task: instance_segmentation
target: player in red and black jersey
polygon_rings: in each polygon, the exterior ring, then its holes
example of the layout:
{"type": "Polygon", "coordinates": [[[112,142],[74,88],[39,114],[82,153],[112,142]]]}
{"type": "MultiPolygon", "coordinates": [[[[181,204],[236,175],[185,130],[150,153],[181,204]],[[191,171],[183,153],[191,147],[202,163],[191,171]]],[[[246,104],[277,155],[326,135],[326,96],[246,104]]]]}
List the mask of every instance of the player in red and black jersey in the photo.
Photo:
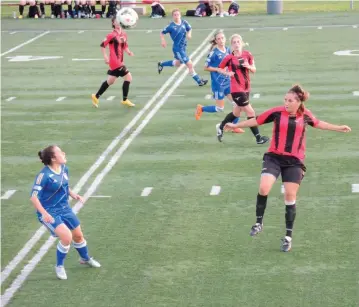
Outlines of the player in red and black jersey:
{"type": "MultiPolygon", "coordinates": [[[[221,123],[216,125],[217,135],[219,141],[221,142],[223,137],[223,131],[224,127],[227,123],[231,123],[240,116],[241,111],[244,111],[247,115],[247,119],[254,118],[255,113],[249,101],[250,85],[250,72],[255,74],[256,70],[253,56],[249,51],[243,50],[244,44],[242,38],[238,33],[231,36],[231,47],[233,51],[232,54],[226,56],[219,65],[220,72],[231,77],[230,86],[231,95],[234,103],[233,111],[227,115],[221,123]]],[[[260,135],[258,127],[250,127],[251,130],[256,139],[257,144],[263,144],[269,141],[269,138],[260,135]]]]}
{"type": "Polygon", "coordinates": [[[116,19],[116,17],[112,17],[112,23],[113,31],[107,35],[101,45],[102,51],[105,61],[105,63],[109,65],[108,75],[107,80],[103,82],[100,88],[96,94],[92,94],[92,101],[93,105],[97,108],[99,103],[99,98],[107,89],[111,85],[116,81],[118,77],[123,77],[124,80],[122,89],[123,93],[123,99],[122,104],[132,107],[135,106],[128,98],[129,89],[130,83],[132,80],[132,76],[131,74],[124,64],[123,56],[125,51],[129,56],[135,55],[129,49],[127,41],[127,35],[122,29],[116,19]],[[107,45],[109,48],[109,57],[107,54],[106,49],[107,45]]]}
{"type": "Polygon", "coordinates": [[[286,234],[282,241],[281,250],[286,252],[291,249],[292,241],[292,233],[294,221],[296,214],[296,196],[301,182],[304,176],[306,169],[304,162],[306,146],[305,134],[308,125],[318,129],[335,131],[340,132],[351,132],[350,127],[344,125],[340,126],[321,121],[314,117],[310,111],[304,107],[304,103],[309,97],[309,93],[305,91],[298,85],[294,85],[285,96],[284,101],[284,106],[273,108],[252,119],[235,124],[227,123],[228,128],[240,128],[251,127],[268,123],[273,122],[273,134],[270,146],[268,152],[264,154],[263,161],[262,171],[256,207],[256,224],[252,226],[250,234],[252,237],[262,231],[263,227],[263,217],[267,202],[267,197],[271,189],[277,178],[281,175],[285,191],[284,195],[285,207],[286,234]]]}

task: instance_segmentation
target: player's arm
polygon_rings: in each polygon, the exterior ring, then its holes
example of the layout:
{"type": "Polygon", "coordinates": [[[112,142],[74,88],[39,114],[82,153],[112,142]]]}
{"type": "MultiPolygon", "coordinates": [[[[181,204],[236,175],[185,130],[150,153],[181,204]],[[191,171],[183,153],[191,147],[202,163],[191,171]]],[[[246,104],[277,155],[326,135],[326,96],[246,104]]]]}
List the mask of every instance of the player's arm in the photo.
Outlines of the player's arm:
{"type": "Polygon", "coordinates": [[[127,38],[123,38],[121,42],[123,45],[123,50],[130,56],[134,56],[134,53],[131,51],[130,50],[128,45],[127,38]]]}
{"type": "Polygon", "coordinates": [[[351,130],[352,129],[348,126],[344,125],[338,125],[332,124],[322,121],[319,120],[317,124],[314,126],[313,127],[323,130],[327,130],[341,132],[350,132],[351,130]]]}
{"type": "Polygon", "coordinates": [[[108,35],[107,35],[105,39],[103,41],[100,46],[101,46],[101,51],[103,55],[105,62],[107,65],[109,62],[109,60],[106,49],[107,46],[113,38],[114,37],[110,34],[108,35]]]}
{"type": "Polygon", "coordinates": [[[54,221],[53,217],[45,210],[40,201],[38,197],[42,192],[45,187],[47,182],[47,178],[45,173],[40,173],[37,177],[33,186],[31,194],[30,200],[35,208],[42,216],[43,221],[47,223],[53,223],[54,221]]]}
{"type": "Polygon", "coordinates": [[[250,72],[254,73],[256,72],[256,68],[254,58],[252,54],[250,52],[248,61],[245,61],[245,63],[241,65],[244,67],[247,68],[250,72]]]}
{"type": "Polygon", "coordinates": [[[184,21],[185,28],[187,33],[186,34],[187,39],[191,39],[192,37],[192,28],[188,22],[186,21],[184,21]]]}
{"type": "Polygon", "coordinates": [[[82,203],[84,203],[84,201],[83,197],[78,194],[74,193],[69,187],[69,193],[70,197],[76,200],[78,200],[82,203]]]}
{"type": "Polygon", "coordinates": [[[204,67],[204,71],[215,72],[219,72],[220,68],[211,66],[212,64],[212,57],[214,53],[215,52],[211,51],[208,56],[206,60],[205,66],[204,67]]]}
{"type": "Polygon", "coordinates": [[[239,128],[245,128],[258,126],[258,123],[256,118],[251,118],[251,119],[239,122],[240,123],[235,124],[231,123],[227,123],[225,126],[225,128],[232,128],[230,129],[239,128]]]}
{"type": "Polygon", "coordinates": [[[191,29],[187,31],[186,35],[187,39],[191,39],[192,37],[192,29],[191,29]]]}
{"type": "Polygon", "coordinates": [[[217,73],[218,72],[227,76],[231,76],[230,77],[234,75],[234,72],[230,71],[227,71],[226,68],[229,64],[231,57],[230,55],[227,55],[221,62],[218,67],[217,73]]]}
{"type": "Polygon", "coordinates": [[[169,34],[169,26],[167,26],[167,27],[163,29],[160,33],[161,44],[164,49],[167,45],[165,38],[165,36],[168,32],[169,34]]]}

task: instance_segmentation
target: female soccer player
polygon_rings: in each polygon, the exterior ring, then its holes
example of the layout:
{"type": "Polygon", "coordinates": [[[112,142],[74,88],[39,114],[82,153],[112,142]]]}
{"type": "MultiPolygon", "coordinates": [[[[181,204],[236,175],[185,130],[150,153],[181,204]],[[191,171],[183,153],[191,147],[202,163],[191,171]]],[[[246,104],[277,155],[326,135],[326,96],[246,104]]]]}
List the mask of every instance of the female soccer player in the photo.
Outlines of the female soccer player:
{"type": "Polygon", "coordinates": [[[59,241],[57,245],[57,263],[55,269],[56,274],[58,278],[63,280],[67,279],[64,263],[67,254],[70,248],[71,241],[78,252],[80,256],[80,263],[89,265],[91,267],[99,268],[101,264],[89,256],[86,242],[81,229],[79,220],[69,205],[68,200],[69,196],[76,200],[83,202],[83,198],[79,195],[73,192],[69,187],[69,180],[65,154],[59,147],[52,145],[42,150],[38,154],[43,164],[45,165],[36,178],[32,190],[30,199],[37,211],[37,217],[42,224],[47,227],[53,236],[59,237],[59,241]]]}
{"type": "Polygon", "coordinates": [[[99,98],[108,88],[111,85],[116,81],[118,77],[124,77],[123,87],[122,85],[123,97],[122,104],[132,107],[135,106],[128,98],[130,83],[132,80],[132,76],[131,74],[124,64],[123,59],[124,51],[130,56],[134,56],[133,52],[129,50],[127,39],[127,35],[120,26],[115,17],[112,17],[112,26],[114,29],[111,33],[107,35],[101,45],[101,48],[104,58],[106,64],[109,64],[110,70],[108,70],[108,76],[107,80],[103,82],[100,88],[96,94],[92,94],[92,103],[97,109],[99,102],[99,98]],[[106,52],[106,48],[109,44],[109,51],[110,49],[109,58],[106,52]]]}
{"type": "MultiPolygon", "coordinates": [[[[215,33],[213,38],[210,42],[212,46],[211,47],[210,52],[207,58],[204,70],[210,72],[211,78],[211,83],[213,95],[216,101],[216,105],[207,106],[197,105],[195,116],[196,120],[199,120],[201,117],[203,112],[213,113],[218,112],[223,112],[224,108],[224,97],[226,96],[233,103],[232,97],[230,93],[230,77],[218,72],[222,70],[218,68],[219,65],[224,58],[231,53],[229,48],[225,47],[226,40],[225,36],[222,30],[220,30],[215,33]]],[[[238,133],[242,133],[245,131],[238,128],[232,131],[238,133]]],[[[240,120],[238,116],[233,122],[236,123],[240,120]]]]}
{"type": "Polygon", "coordinates": [[[175,60],[171,60],[158,63],[158,73],[162,73],[163,67],[168,66],[172,67],[173,66],[179,67],[183,62],[188,68],[189,72],[193,78],[199,86],[204,86],[209,81],[201,79],[199,75],[194,70],[192,62],[188,57],[186,53],[187,39],[190,39],[192,30],[191,27],[187,21],[181,19],[181,14],[179,9],[174,9],[172,12],[173,21],[160,33],[161,40],[161,44],[164,49],[167,45],[165,38],[165,34],[169,33],[173,42],[173,48],[172,48],[175,60]]]}
{"type": "Polygon", "coordinates": [[[351,132],[350,127],[343,125],[341,126],[335,125],[316,119],[309,110],[305,108],[304,103],[309,97],[309,93],[304,90],[300,85],[294,85],[284,97],[284,106],[276,107],[269,110],[256,117],[237,124],[229,123],[225,125],[232,128],[238,127],[242,128],[251,127],[267,123],[274,122],[272,139],[268,152],[264,154],[259,190],[257,197],[256,210],[256,223],[251,227],[250,235],[254,236],[263,230],[263,217],[267,202],[267,198],[273,185],[281,173],[284,190],[286,235],[282,240],[281,250],[287,252],[291,250],[293,225],[296,215],[296,197],[306,169],[303,163],[305,156],[305,134],[307,125],[324,130],[330,130],[340,132],[351,132]]]}
{"type": "MultiPolygon", "coordinates": [[[[238,33],[231,36],[231,45],[233,53],[225,57],[219,66],[221,73],[231,76],[230,87],[232,98],[235,103],[233,111],[226,116],[222,123],[216,125],[217,137],[220,142],[222,142],[223,136],[223,129],[226,124],[233,122],[236,117],[239,117],[242,110],[247,114],[247,119],[253,118],[255,116],[255,112],[249,102],[250,84],[250,77],[249,72],[255,73],[256,69],[253,56],[250,52],[243,50],[244,44],[242,38],[238,33]],[[229,72],[223,69],[228,67],[229,72]]],[[[261,136],[257,127],[251,127],[251,130],[256,139],[257,144],[265,144],[269,139],[265,136],[261,136]]]]}

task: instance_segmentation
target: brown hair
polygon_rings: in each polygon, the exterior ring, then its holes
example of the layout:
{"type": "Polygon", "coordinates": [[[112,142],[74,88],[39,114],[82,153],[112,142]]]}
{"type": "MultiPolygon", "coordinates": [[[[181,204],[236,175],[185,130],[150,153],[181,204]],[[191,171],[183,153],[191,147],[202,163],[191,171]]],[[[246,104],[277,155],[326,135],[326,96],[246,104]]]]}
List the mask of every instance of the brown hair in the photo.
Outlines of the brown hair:
{"type": "Polygon", "coordinates": [[[209,43],[211,44],[210,52],[211,51],[212,51],[214,47],[215,47],[217,43],[216,42],[216,38],[218,34],[223,34],[224,36],[224,34],[223,30],[217,30],[214,34],[212,39],[211,39],[209,43]]]}
{"type": "Polygon", "coordinates": [[[55,149],[56,145],[51,145],[42,150],[38,152],[38,155],[40,159],[44,165],[51,165],[51,160],[54,156],[54,147],[55,149]]]}
{"type": "Polygon", "coordinates": [[[304,102],[308,100],[310,95],[309,92],[305,91],[301,85],[297,84],[296,84],[291,87],[288,92],[296,94],[297,98],[297,100],[301,102],[297,112],[300,114],[303,114],[305,109],[305,107],[304,102]]]}
{"type": "Polygon", "coordinates": [[[174,13],[177,12],[181,13],[179,8],[175,8],[174,10],[173,8],[171,15],[173,16],[174,13]]]}

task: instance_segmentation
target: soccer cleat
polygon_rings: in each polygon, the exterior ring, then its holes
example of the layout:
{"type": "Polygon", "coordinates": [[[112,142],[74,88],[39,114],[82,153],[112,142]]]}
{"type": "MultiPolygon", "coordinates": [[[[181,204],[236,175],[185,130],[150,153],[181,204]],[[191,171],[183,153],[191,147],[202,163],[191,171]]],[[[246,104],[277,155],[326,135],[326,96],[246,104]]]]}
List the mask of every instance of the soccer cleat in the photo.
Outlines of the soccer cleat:
{"type": "Polygon", "coordinates": [[[203,112],[202,109],[202,105],[198,104],[196,108],[195,116],[196,120],[200,120],[201,117],[203,112]]]}
{"type": "Polygon", "coordinates": [[[163,68],[162,64],[160,63],[162,62],[158,62],[158,73],[160,74],[162,72],[163,68]]]}
{"type": "Polygon", "coordinates": [[[85,260],[81,258],[80,259],[80,264],[88,265],[89,266],[95,268],[100,268],[101,266],[101,264],[93,258],[91,257],[89,260],[85,260]]]}
{"type": "Polygon", "coordinates": [[[286,236],[281,240],[282,242],[281,247],[281,251],[285,252],[289,252],[291,250],[292,244],[292,238],[288,236],[286,236]]]}
{"type": "Polygon", "coordinates": [[[92,105],[97,108],[98,108],[99,100],[94,93],[93,95],[92,93],[91,99],[92,97],[92,105]]]}
{"type": "Polygon", "coordinates": [[[136,105],[129,100],[127,99],[121,102],[123,105],[126,105],[130,107],[134,107],[136,105]]]}
{"type": "Polygon", "coordinates": [[[223,136],[223,131],[220,127],[220,124],[217,124],[216,127],[217,137],[219,142],[222,142],[223,136]]]}
{"type": "Polygon", "coordinates": [[[254,236],[261,232],[262,232],[263,228],[263,224],[257,223],[251,227],[250,236],[254,236]]]}
{"type": "Polygon", "coordinates": [[[269,140],[269,138],[265,136],[261,136],[256,142],[258,143],[256,144],[264,144],[268,142],[269,140]]]}
{"type": "Polygon", "coordinates": [[[208,80],[201,79],[200,83],[197,85],[202,86],[203,86],[207,84],[208,82],[208,80]]]}
{"type": "Polygon", "coordinates": [[[55,269],[56,274],[59,279],[63,280],[67,280],[67,276],[66,272],[64,268],[64,266],[56,266],[55,269]]]}

